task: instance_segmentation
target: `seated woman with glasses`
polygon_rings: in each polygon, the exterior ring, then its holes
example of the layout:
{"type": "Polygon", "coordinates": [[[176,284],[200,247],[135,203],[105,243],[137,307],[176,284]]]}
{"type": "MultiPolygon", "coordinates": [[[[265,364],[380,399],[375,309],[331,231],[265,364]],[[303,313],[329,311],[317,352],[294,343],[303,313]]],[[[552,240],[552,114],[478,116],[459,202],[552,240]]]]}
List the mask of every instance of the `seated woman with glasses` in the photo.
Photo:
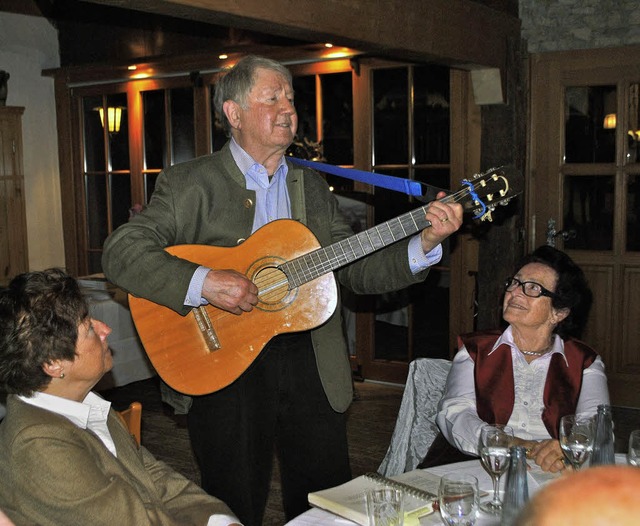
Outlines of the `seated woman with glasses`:
{"type": "Polygon", "coordinates": [[[506,279],[502,310],[503,318],[508,324],[506,330],[485,331],[463,335],[459,338],[460,348],[454,359],[437,417],[437,424],[448,442],[464,453],[476,455],[481,427],[487,423],[506,424],[512,427],[518,444],[527,447],[529,457],[545,471],[557,472],[564,468],[562,452],[558,440],[559,419],[566,414],[596,413],[598,404],[609,404],[609,398],[604,363],[592,348],[576,339],[584,325],[591,305],[591,293],[582,271],[564,252],[548,246],[542,246],[524,258],[514,276],[506,279]]]}

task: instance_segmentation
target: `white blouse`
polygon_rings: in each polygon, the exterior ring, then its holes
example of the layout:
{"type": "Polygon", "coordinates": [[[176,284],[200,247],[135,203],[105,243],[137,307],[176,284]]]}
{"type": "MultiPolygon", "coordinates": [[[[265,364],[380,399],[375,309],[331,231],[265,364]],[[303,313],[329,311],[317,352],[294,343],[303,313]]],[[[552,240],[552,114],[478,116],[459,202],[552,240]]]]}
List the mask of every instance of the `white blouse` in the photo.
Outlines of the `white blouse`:
{"type": "MultiPolygon", "coordinates": [[[[564,358],[564,341],[556,335],[550,352],[528,363],[513,341],[511,326],[496,341],[491,353],[502,344],[511,346],[515,390],[514,407],[508,425],[513,427],[515,436],[530,440],[541,440],[551,438],[542,420],[542,412],[544,408],[543,393],[551,357],[555,353],[560,353],[564,358]]],[[[481,427],[486,423],[477,415],[474,375],[474,362],[463,345],[454,358],[436,419],[439,428],[448,441],[460,450],[476,456],[481,427]]],[[[596,414],[598,404],[609,404],[609,397],[604,362],[598,357],[583,373],[583,382],[575,413],[596,414]]]]}

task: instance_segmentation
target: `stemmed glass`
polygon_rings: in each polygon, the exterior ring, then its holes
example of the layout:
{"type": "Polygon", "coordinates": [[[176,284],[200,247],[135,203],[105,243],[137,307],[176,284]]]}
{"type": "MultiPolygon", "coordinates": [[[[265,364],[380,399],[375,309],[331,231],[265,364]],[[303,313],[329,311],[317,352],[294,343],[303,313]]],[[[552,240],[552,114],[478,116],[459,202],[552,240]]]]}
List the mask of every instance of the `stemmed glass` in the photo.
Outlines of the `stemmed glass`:
{"type": "Polygon", "coordinates": [[[592,416],[580,415],[566,415],[561,418],[559,429],[559,441],[564,455],[572,466],[574,470],[578,471],[588,458],[591,453],[593,448],[594,432],[594,422],[592,416]]]}
{"type": "Polygon", "coordinates": [[[473,526],[476,521],[478,513],[478,508],[479,494],[477,478],[472,475],[460,473],[453,473],[445,475],[441,478],[438,497],[439,508],[441,517],[444,523],[449,526],[473,526]]]}
{"type": "Polygon", "coordinates": [[[484,426],[481,430],[480,443],[479,451],[482,465],[492,479],[493,485],[493,497],[491,501],[481,505],[481,510],[494,514],[499,514],[502,509],[502,505],[499,494],[499,486],[500,478],[508,468],[510,459],[509,452],[509,448],[513,443],[513,429],[509,426],[497,424],[484,426]]]}
{"type": "Polygon", "coordinates": [[[640,430],[633,430],[630,434],[628,450],[627,457],[627,461],[629,465],[636,467],[640,467],[640,430]]]}

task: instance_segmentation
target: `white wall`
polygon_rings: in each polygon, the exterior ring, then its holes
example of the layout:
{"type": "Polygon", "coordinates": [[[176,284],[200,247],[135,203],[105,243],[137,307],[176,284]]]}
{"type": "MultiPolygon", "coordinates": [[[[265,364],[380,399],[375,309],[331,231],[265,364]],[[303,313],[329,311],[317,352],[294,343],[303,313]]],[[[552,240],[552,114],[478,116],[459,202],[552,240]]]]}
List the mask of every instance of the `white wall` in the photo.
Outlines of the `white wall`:
{"type": "Polygon", "coordinates": [[[23,158],[25,177],[25,193],[28,239],[29,265],[31,270],[39,270],[54,266],[65,267],[62,222],[54,84],[53,78],[42,76],[42,69],[60,67],[57,31],[45,18],[0,12],[0,70],[9,71],[7,106],[24,106],[23,121],[23,158]]]}

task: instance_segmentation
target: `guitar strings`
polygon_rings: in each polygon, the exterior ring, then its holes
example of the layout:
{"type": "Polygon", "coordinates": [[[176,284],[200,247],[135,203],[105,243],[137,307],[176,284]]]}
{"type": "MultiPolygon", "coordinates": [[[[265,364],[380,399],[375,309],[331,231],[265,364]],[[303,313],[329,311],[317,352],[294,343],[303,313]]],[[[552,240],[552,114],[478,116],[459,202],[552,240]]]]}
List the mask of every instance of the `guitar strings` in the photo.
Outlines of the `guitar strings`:
{"type": "MultiPolygon", "coordinates": [[[[293,279],[295,283],[303,284],[324,274],[333,268],[337,268],[343,264],[344,259],[349,262],[344,250],[346,243],[354,253],[350,240],[354,238],[359,241],[366,235],[375,251],[406,236],[397,238],[391,229],[390,223],[398,222],[404,231],[401,219],[410,217],[417,228],[415,216],[420,213],[424,214],[430,205],[428,204],[399,217],[368,229],[360,233],[323,248],[318,249],[281,265],[286,275],[293,279]],[[375,249],[375,244],[371,242],[370,232],[376,232],[382,245],[375,249]],[[386,239],[380,230],[384,225],[388,229],[392,239],[386,239]],[[313,262],[313,255],[326,254],[324,261],[321,257],[318,262],[313,262]],[[336,254],[336,247],[342,248],[342,254],[336,254]],[[329,249],[334,253],[333,258],[329,254],[329,249]],[[298,263],[299,271],[293,267],[298,263]],[[301,265],[306,262],[306,269],[301,265]]],[[[470,187],[465,187],[454,193],[442,198],[440,202],[458,202],[464,199],[470,192],[470,187]]],[[[361,251],[366,255],[366,251],[360,242],[361,251]]],[[[427,220],[425,227],[432,226],[427,220]]]]}
{"type": "MultiPolygon", "coordinates": [[[[351,253],[358,254],[352,244],[352,238],[357,241],[363,256],[407,236],[402,220],[410,217],[417,230],[419,228],[416,219],[417,215],[426,213],[429,203],[390,221],[373,227],[350,237],[296,258],[283,264],[266,267],[257,273],[254,282],[259,289],[258,296],[265,301],[269,301],[270,295],[284,295],[281,290],[283,286],[289,290],[314,279],[349,262],[350,258],[345,249],[348,248],[351,253]],[[402,237],[397,238],[390,226],[393,221],[402,228],[402,237]],[[278,269],[280,272],[264,272],[267,268],[278,269]],[[386,234],[381,231],[381,227],[386,227],[386,234]],[[374,232],[378,242],[371,237],[374,232]],[[292,280],[295,286],[290,286],[292,280]],[[365,248],[367,244],[371,249],[365,248]]],[[[440,201],[444,203],[459,202],[466,198],[472,190],[468,186],[444,197],[440,201]]],[[[427,220],[425,227],[432,226],[427,220]]]]}

